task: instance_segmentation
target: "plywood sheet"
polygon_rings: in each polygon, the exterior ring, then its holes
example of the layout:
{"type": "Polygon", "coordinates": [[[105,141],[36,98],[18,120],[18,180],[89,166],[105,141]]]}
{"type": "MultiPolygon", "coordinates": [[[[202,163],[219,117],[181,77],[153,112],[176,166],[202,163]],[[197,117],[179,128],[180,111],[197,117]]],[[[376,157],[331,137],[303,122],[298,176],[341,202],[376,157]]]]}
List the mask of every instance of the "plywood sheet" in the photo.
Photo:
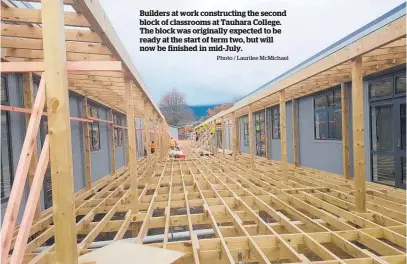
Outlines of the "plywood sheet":
{"type": "Polygon", "coordinates": [[[121,240],[122,241],[117,241],[109,245],[79,257],[79,263],[112,264],[110,263],[121,264],[143,264],[147,263],[154,264],[160,264],[171,263],[175,261],[184,255],[184,253],[166,249],[132,243],[127,241],[121,240]]]}

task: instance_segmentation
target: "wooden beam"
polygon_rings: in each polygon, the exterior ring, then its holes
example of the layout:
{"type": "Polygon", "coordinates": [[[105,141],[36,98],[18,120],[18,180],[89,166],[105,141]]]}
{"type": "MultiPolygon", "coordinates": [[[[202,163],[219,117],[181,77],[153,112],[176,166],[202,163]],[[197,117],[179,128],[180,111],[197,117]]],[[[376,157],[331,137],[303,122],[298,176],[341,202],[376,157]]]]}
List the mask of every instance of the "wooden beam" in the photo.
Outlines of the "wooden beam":
{"type": "MultiPolygon", "coordinates": [[[[92,187],[91,168],[91,161],[90,140],[90,134],[89,136],[90,131],[89,124],[85,122],[83,124],[83,144],[84,152],[85,170],[86,188],[90,189],[92,187]]],[[[89,118],[88,107],[88,101],[87,97],[83,97],[82,104],[82,117],[85,118],[89,118]]]]}
{"type": "MultiPolygon", "coordinates": [[[[354,170],[355,188],[355,194],[356,210],[359,212],[365,212],[366,210],[365,163],[364,138],[364,95],[361,57],[352,60],[352,113],[353,117],[352,121],[353,141],[354,170]]],[[[342,115],[342,119],[347,118],[342,115]]]]}
{"type": "MultiPolygon", "coordinates": [[[[38,39],[42,39],[42,28],[29,25],[2,24],[1,30],[1,36],[17,37],[38,39]]],[[[102,43],[102,41],[98,35],[94,32],[89,30],[69,29],[65,29],[65,41],[78,41],[92,43],[102,43]]]]}
{"type": "Polygon", "coordinates": [[[343,82],[341,84],[341,104],[342,126],[342,146],[343,168],[343,174],[346,179],[350,179],[350,175],[349,152],[349,102],[348,98],[349,90],[347,85],[343,82]]]}
{"type": "Polygon", "coordinates": [[[214,154],[217,155],[218,149],[218,138],[216,126],[216,122],[212,122],[212,123],[215,128],[214,138],[213,147],[214,148],[213,151],[214,154]]]}
{"type": "Polygon", "coordinates": [[[164,117],[161,112],[152,99],[148,93],[147,89],[131,58],[128,54],[120,40],[117,35],[114,29],[102,7],[99,1],[87,0],[75,0],[76,6],[80,6],[80,8],[83,12],[82,13],[86,18],[92,25],[92,29],[96,32],[103,41],[103,42],[115,56],[123,61],[123,66],[131,73],[131,77],[135,83],[142,93],[155,109],[164,120],[164,117]]]}
{"type": "Polygon", "coordinates": [[[290,78],[285,78],[261,91],[238,102],[232,107],[213,116],[201,124],[205,124],[213,120],[254,103],[268,96],[276,93],[291,86],[295,85],[305,80],[325,71],[333,68],[341,64],[349,62],[352,59],[370,52],[381,47],[405,37],[406,35],[406,16],[402,16],[396,20],[369,34],[341,49],[329,55],[307,67],[291,75],[290,78]]]}
{"type": "Polygon", "coordinates": [[[49,160],[49,137],[48,134],[45,138],[43,146],[37,168],[36,166],[34,181],[31,187],[24,212],[15,244],[13,251],[11,260],[10,264],[18,264],[22,262],[24,254],[26,249],[27,241],[29,237],[29,233],[34,219],[35,212],[39,202],[40,198],[40,194],[42,189],[44,177],[48,166],[49,160]]]}
{"type": "Polygon", "coordinates": [[[298,142],[298,109],[297,100],[293,98],[292,99],[292,124],[293,148],[293,162],[295,167],[299,166],[299,161],[298,142]]]}
{"type": "MultiPolygon", "coordinates": [[[[79,71],[98,71],[119,72],[123,71],[122,66],[120,61],[67,61],[65,66],[67,70],[72,72],[79,71]]],[[[34,72],[45,72],[45,61],[43,62],[0,62],[0,66],[3,73],[11,73],[34,72]]],[[[45,56],[45,50],[44,52],[44,58],[45,56]]]]}
{"type": "Polygon", "coordinates": [[[116,171],[115,154],[115,146],[114,129],[114,124],[113,111],[110,107],[109,112],[109,119],[113,122],[109,125],[109,129],[110,147],[110,152],[111,170],[111,174],[114,175],[116,171]]]}
{"type": "Polygon", "coordinates": [[[34,149],[34,144],[31,144],[37,136],[41,117],[41,113],[43,110],[45,102],[45,81],[43,76],[40,83],[34,104],[31,117],[29,123],[17,167],[15,174],[14,181],[10,194],[7,207],[2,224],[1,235],[1,263],[6,263],[11,244],[12,236],[16,222],[18,213],[20,206],[28,172],[34,149]]]}
{"type": "MultiPolygon", "coordinates": [[[[23,76],[23,87],[24,103],[24,107],[28,109],[32,109],[34,104],[34,89],[33,84],[32,73],[24,73],[23,76]]],[[[28,174],[29,186],[31,187],[33,182],[36,169],[38,161],[37,142],[36,137],[33,142],[34,146],[28,174]]],[[[34,215],[34,220],[38,220],[40,216],[41,209],[40,205],[40,201],[38,201],[34,215]]],[[[26,130],[28,130],[29,121],[31,116],[29,113],[25,115],[26,126],[26,130]]]]}
{"type": "Polygon", "coordinates": [[[280,96],[280,128],[281,148],[281,161],[282,175],[284,180],[288,182],[288,173],[287,154],[287,150],[286,129],[286,109],[285,94],[285,90],[282,90],[279,92],[280,96]]]}
{"type": "MultiPolygon", "coordinates": [[[[25,113],[30,114],[34,111],[32,109],[16,107],[14,106],[0,105],[0,111],[6,111],[20,113],[25,113]]],[[[71,121],[75,121],[91,123],[94,121],[85,118],[71,117],[70,118],[71,121]]],[[[42,112],[42,116],[48,116],[48,113],[46,112],[42,112]]]]}
{"type": "Polygon", "coordinates": [[[134,111],[133,100],[133,94],[132,87],[133,85],[131,80],[126,78],[125,81],[125,95],[126,105],[127,115],[126,113],[127,120],[127,124],[128,130],[127,128],[128,141],[127,139],[128,147],[128,162],[130,178],[131,190],[131,209],[133,213],[138,213],[139,208],[138,207],[138,181],[137,176],[138,178],[137,171],[136,141],[135,128],[134,111]]]}
{"type": "MultiPolygon", "coordinates": [[[[66,42],[66,48],[67,52],[83,53],[87,54],[110,55],[112,54],[105,45],[97,43],[78,42],[72,41],[68,41],[70,42],[66,42]]],[[[42,39],[35,39],[12,37],[6,37],[2,36],[1,38],[2,48],[11,48],[35,50],[43,50],[43,43],[42,39]]]]}
{"type": "Polygon", "coordinates": [[[223,157],[225,157],[226,141],[226,135],[225,124],[224,117],[221,118],[221,123],[222,139],[222,151],[223,157]]]}
{"type": "MultiPolygon", "coordinates": [[[[23,49],[15,48],[2,48],[2,58],[5,58],[6,61],[15,61],[16,58],[25,58],[29,61],[42,61],[44,57],[42,50],[23,49]]],[[[72,61],[116,61],[116,59],[110,55],[91,54],[85,53],[67,52],[67,60],[72,61]]]]}
{"type": "Polygon", "coordinates": [[[150,130],[150,119],[149,106],[150,108],[149,102],[150,101],[146,100],[144,102],[144,123],[145,143],[145,147],[147,158],[146,156],[147,162],[147,178],[150,178],[151,176],[152,171],[151,154],[151,150],[150,145],[151,147],[150,130]]]}
{"type": "Polygon", "coordinates": [[[69,98],[68,89],[67,66],[65,45],[64,22],[64,7],[62,1],[42,1],[42,13],[44,56],[44,62],[43,64],[46,76],[46,87],[48,118],[48,127],[50,142],[50,156],[52,189],[56,262],[63,263],[77,263],[77,241],[75,211],[72,155],[71,128],[69,120],[69,98]]]}
{"type": "Polygon", "coordinates": [[[235,112],[233,112],[232,115],[232,133],[233,145],[232,149],[233,161],[235,161],[236,163],[238,147],[237,144],[238,139],[237,136],[237,131],[238,127],[237,120],[235,116],[235,112]]]}
{"type": "Polygon", "coordinates": [[[250,104],[248,107],[248,113],[249,131],[249,141],[250,159],[250,166],[254,171],[255,167],[255,163],[254,160],[255,156],[254,143],[253,124],[253,118],[252,107],[250,104]]]}
{"type": "MultiPolygon", "coordinates": [[[[2,14],[1,19],[3,21],[15,22],[30,23],[39,24],[43,24],[43,19],[41,20],[43,14],[43,10],[39,9],[35,9],[23,8],[2,7],[1,10],[2,14]]],[[[75,12],[63,12],[63,18],[62,23],[67,26],[85,27],[89,27],[90,25],[84,16],[75,12]]],[[[62,29],[63,34],[65,29],[62,29]]]]}

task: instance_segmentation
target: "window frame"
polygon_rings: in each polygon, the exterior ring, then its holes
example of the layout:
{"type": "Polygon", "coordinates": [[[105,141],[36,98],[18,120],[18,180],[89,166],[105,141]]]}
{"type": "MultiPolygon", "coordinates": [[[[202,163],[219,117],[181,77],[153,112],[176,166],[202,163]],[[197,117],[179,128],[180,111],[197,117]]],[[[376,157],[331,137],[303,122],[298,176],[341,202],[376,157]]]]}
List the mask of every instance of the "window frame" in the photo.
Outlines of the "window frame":
{"type": "Polygon", "coordinates": [[[368,88],[368,101],[371,102],[381,101],[383,100],[397,98],[401,98],[406,96],[406,93],[396,93],[396,79],[401,76],[406,76],[406,71],[405,73],[406,68],[402,70],[398,70],[394,72],[385,73],[385,74],[377,76],[371,76],[367,78],[368,88]],[[385,80],[386,79],[390,79],[392,83],[392,94],[387,96],[377,97],[373,97],[373,99],[370,95],[370,91],[371,85],[372,84],[376,82],[385,80]]]}
{"type": "Polygon", "coordinates": [[[123,146],[123,128],[117,127],[115,126],[123,126],[123,118],[117,113],[113,112],[113,134],[114,139],[115,147],[119,147],[123,146]]]}
{"type": "Polygon", "coordinates": [[[246,117],[242,117],[243,123],[243,143],[245,147],[245,148],[250,146],[250,134],[249,129],[248,116],[244,116],[246,117]],[[247,134],[246,132],[247,130],[247,134]]]}
{"type": "Polygon", "coordinates": [[[278,106],[274,106],[270,108],[271,128],[271,138],[276,140],[281,139],[280,119],[280,107],[278,106]],[[275,136],[274,122],[275,120],[278,124],[278,127],[277,136],[275,136]],[[278,117],[275,117],[273,112],[276,110],[278,114],[278,117]]]}
{"type": "MultiPolygon", "coordinates": [[[[91,152],[101,150],[100,128],[100,122],[98,121],[94,121],[94,119],[92,123],[90,123],[89,137],[90,149],[91,152]],[[93,131],[97,131],[98,133],[98,138],[99,142],[98,147],[97,149],[94,145],[93,135],[93,131]],[[97,130],[96,128],[97,125],[97,130]]],[[[93,117],[99,119],[99,107],[95,105],[91,104],[88,104],[88,110],[87,110],[90,117],[93,117]],[[96,109],[96,116],[93,116],[92,108],[95,109],[96,109]]]]}
{"type": "Polygon", "coordinates": [[[341,129],[342,121],[342,117],[343,119],[342,112],[341,91],[341,86],[336,86],[319,92],[312,95],[313,103],[313,126],[314,130],[313,134],[314,140],[319,142],[328,141],[342,141],[342,127],[341,129]],[[316,113],[325,113],[327,122],[327,136],[324,138],[317,138],[316,129],[317,125],[316,118],[316,113]],[[340,129],[338,129],[336,134],[340,133],[340,137],[335,136],[330,138],[330,125],[329,127],[330,119],[330,112],[332,112],[332,117],[335,121],[335,114],[338,110],[340,114],[341,112],[341,117],[338,123],[340,124],[340,129]],[[325,95],[327,100],[326,99],[326,104],[323,109],[316,109],[316,97],[322,96],[320,95],[325,95]],[[335,104],[335,93],[338,93],[340,102],[339,104],[335,104]],[[328,97],[329,93],[332,93],[333,105],[330,104],[328,97]]]}
{"type": "MultiPolygon", "coordinates": [[[[14,182],[14,172],[12,146],[11,134],[10,119],[10,112],[6,111],[2,111],[2,115],[3,115],[3,113],[6,118],[6,130],[8,141],[8,154],[10,182],[10,193],[14,182]]],[[[4,80],[5,86],[6,100],[3,101],[4,98],[1,98],[1,104],[4,105],[10,105],[9,97],[8,84],[7,75],[3,74],[0,76],[5,79],[4,80]]],[[[10,194],[6,196],[2,197],[0,195],[1,201],[1,203],[5,203],[9,201],[10,194]]],[[[2,184],[0,193],[4,193],[3,186],[2,184]]],[[[3,172],[3,164],[1,161],[0,167],[1,165],[1,169],[3,172]]]]}

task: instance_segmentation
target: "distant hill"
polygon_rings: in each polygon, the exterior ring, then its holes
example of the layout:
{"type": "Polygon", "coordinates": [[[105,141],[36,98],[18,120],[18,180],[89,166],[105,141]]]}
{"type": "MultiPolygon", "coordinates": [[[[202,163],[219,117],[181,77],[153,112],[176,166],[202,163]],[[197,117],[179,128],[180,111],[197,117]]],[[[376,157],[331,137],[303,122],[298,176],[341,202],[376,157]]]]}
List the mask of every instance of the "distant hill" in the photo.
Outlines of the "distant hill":
{"type": "Polygon", "coordinates": [[[190,105],[186,106],[191,109],[193,112],[195,117],[198,119],[202,117],[207,115],[207,110],[211,108],[213,108],[220,105],[221,104],[213,104],[209,105],[198,105],[192,106],[190,105]]]}

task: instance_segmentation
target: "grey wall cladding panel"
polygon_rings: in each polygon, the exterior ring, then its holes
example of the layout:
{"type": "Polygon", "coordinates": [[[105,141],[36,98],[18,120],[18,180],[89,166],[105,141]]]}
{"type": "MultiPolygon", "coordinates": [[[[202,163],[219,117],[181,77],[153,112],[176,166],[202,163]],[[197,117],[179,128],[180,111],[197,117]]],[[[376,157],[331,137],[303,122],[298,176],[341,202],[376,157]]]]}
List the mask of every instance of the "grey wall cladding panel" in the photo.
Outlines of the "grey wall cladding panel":
{"type": "Polygon", "coordinates": [[[270,159],[273,160],[281,160],[281,140],[279,139],[273,139],[272,136],[272,127],[271,112],[271,108],[267,109],[268,129],[269,147],[270,159]]]}
{"type": "MultiPolygon", "coordinates": [[[[72,151],[73,168],[74,184],[74,188],[75,192],[76,192],[86,187],[85,172],[84,156],[83,141],[83,123],[78,121],[70,121],[71,129],[72,151]]],[[[69,100],[70,106],[70,116],[77,117],[81,117],[82,107],[81,97],[75,96],[77,95],[70,94],[69,100]]]]}
{"type": "Polygon", "coordinates": [[[289,163],[293,163],[293,131],[292,108],[292,103],[291,101],[286,103],[286,130],[287,150],[287,159],[289,163]]]}
{"type": "Polygon", "coordinates": [[[298,106],[299,108],[298,132],[299,136],[299,154],[301,167],[302,166],[313,168],[335,173],[341,174],[343,173],[342,162],[342,141],[324,140],[319,141],[314,139],[314,128],[313,97],[311,96],[299,98],[298,106]]]}
{"type": "Polygon", "coordinates": [[[139,158],[144,157],[144,141],[145,143],[144,136],[144,119],[142,118],[136,118],[135,120],[136,134],[136,138],[137,156],[139,158]]]}
{"type": "MultiPolygon", "coordinates": [[[[20,113],[14,112],[9,112],[10,120],[10,132],[11,140],[10,138],[12,153],[12,166],[13,176],[15,174],[20,156],[22,147],[24,142],[26,132],[25,123],[25,115],[20,113]]],[[[24,107],[23,96],[23,82],[21,74],[6,74],[8,91],[10,105],[20,107],[24,107]]],[[[24,206],[26,203],[28,196],[28,181],[26,181],[22,198],[21,203],[20,209],[17,218],[17,223],[20,223],[24,210],[24,206]]],[[[1,219],[3,219],[6,210],[1,210],[1,219]]],[[[2,208],[6,209],[6,203],[2,204],[2,208]]]]}
{"type": "MultiPolygon", "coordinates": [[[[108,131],[108,127],[109,123],[99,122],[100,136],[100,140],[101,148],[95,151],[91,151],[91,161],[92,181],[95,181],[105,176],[111,172],[110,151],[110,145],[108,131]]],[[[107,109],[100,106],[98,106],[99,115],[99,119],[107,120],[107,109]]]]}

